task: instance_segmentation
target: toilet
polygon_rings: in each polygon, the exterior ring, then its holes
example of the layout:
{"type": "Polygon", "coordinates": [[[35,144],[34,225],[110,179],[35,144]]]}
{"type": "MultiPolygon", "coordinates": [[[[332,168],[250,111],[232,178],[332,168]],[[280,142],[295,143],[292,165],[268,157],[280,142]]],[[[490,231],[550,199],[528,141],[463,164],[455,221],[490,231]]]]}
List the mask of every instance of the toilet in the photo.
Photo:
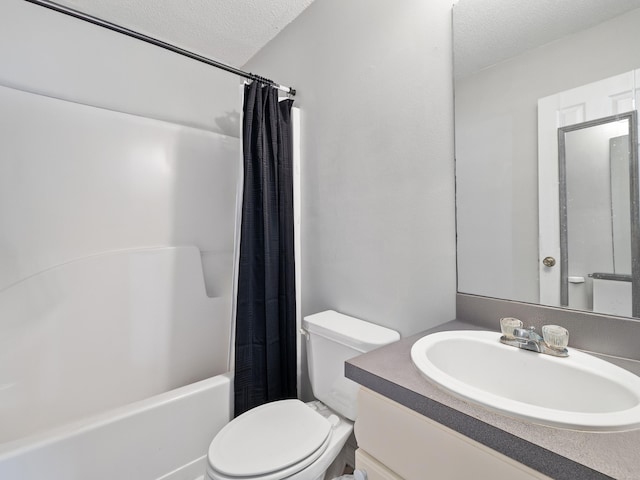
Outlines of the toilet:
{"type": "Polygon", "coordinates": [[[228,423],[215,437],[209,447],[206,480],[322,480],[327,470],[338,456],[352,432],[357,412],[356,405],[358,385],[344,377],[344,361],[400,339],[398,332],[332,311],[326,311],[303,318],[303,330],[306,336],[308,368],[312,388],[316,401],[304,403],[296,399],[275,401],[249,410],[228,423]]]}

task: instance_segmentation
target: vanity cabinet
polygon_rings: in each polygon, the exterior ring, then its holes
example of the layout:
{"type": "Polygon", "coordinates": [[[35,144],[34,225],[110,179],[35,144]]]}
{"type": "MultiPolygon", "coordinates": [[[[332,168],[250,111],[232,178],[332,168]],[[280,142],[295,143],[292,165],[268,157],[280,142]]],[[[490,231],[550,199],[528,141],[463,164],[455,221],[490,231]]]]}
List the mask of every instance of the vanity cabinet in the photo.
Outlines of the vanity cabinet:
{"type": "Polygon", "coordinates": [[[355,433],[359,448],[356,454],[356,468],[367,471],[368,480],[450,480],[480,478],[490,480],[525,480],[550,478],[432,420],[383,396],[363,387],[358,395],[358,415],[355,425],[355,433]]]}

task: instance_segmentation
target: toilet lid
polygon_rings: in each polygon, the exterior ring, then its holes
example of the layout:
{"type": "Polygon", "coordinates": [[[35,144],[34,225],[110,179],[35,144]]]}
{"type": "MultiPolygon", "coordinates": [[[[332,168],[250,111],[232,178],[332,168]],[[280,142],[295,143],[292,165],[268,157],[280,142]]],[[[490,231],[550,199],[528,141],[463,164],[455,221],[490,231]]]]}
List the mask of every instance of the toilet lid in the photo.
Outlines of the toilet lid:
{"type": "Polygon", "coordinates": [[[257,407],[239,416],[224,427],[216,436],[210,445],[208,456],[211,467],[226,476],[233,477],[248,477],[263,476],[297,464],[310,457],[322,447],[326,448],[331,431],[331,424],[327,419],[298,400],[282,400],[257,407]]]}

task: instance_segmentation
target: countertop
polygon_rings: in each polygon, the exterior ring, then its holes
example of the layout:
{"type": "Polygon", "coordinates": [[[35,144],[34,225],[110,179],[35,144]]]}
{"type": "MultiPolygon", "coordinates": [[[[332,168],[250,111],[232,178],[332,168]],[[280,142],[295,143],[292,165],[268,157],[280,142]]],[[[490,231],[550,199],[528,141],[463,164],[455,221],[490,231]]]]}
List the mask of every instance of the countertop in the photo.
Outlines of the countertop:
{"type": "MultiPolygon", "coordinates": [[[[414,342],[425,335],[439,331],[454,330],[483,330],[472,324],[455,320],[346,361],[346,376],[358,383],[546,475],[559,480],[582,480],[601,479],[640,480],[640,429],[623,432],[582,432],[538,425],[491,411],[453,396],[426,380],[413,365],[409,353],[414,342]]],[[[638,362],[630,362],[623,359],[612,359],[618,364],[638,374],[638,362]]]]}

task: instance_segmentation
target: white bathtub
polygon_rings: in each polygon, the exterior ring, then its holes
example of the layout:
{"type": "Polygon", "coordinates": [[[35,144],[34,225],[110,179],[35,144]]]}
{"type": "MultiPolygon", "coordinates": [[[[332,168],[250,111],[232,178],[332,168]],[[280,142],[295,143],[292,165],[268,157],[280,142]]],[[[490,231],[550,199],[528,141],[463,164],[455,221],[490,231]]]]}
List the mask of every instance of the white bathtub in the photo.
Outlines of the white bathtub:
{"type": "Polygon", "coordinates": [[[194,480],[204,473],[203,459],[212,438],[230,419],[231,393],[228,363],[231,295],[210,296],[206,295],[200,251],[194,245],[108,252],[68,262],[43,271],[0,291],[0,480],[152,480],[194,480]]]}
{"type": "Polygon", "coordinates": [[[185,246],[111,252],[81,259],[48,269],[0,292],[0,445],[74,422],[78,420],[155,396],[229,371],[228,364],[231,295],[209,298],[205,291],[200,251],[196,247],[185,246]]]}
{"type": "Polygon", "coordinates": [[[209,444],[215,435],[231,418],[232,374],[223,374],[100,414],[96,416],[13,442],[0,445],[0,478],[4,480],[120,480],[195,480],[204,474],[206,466],[206,455],[209,444]]]}

